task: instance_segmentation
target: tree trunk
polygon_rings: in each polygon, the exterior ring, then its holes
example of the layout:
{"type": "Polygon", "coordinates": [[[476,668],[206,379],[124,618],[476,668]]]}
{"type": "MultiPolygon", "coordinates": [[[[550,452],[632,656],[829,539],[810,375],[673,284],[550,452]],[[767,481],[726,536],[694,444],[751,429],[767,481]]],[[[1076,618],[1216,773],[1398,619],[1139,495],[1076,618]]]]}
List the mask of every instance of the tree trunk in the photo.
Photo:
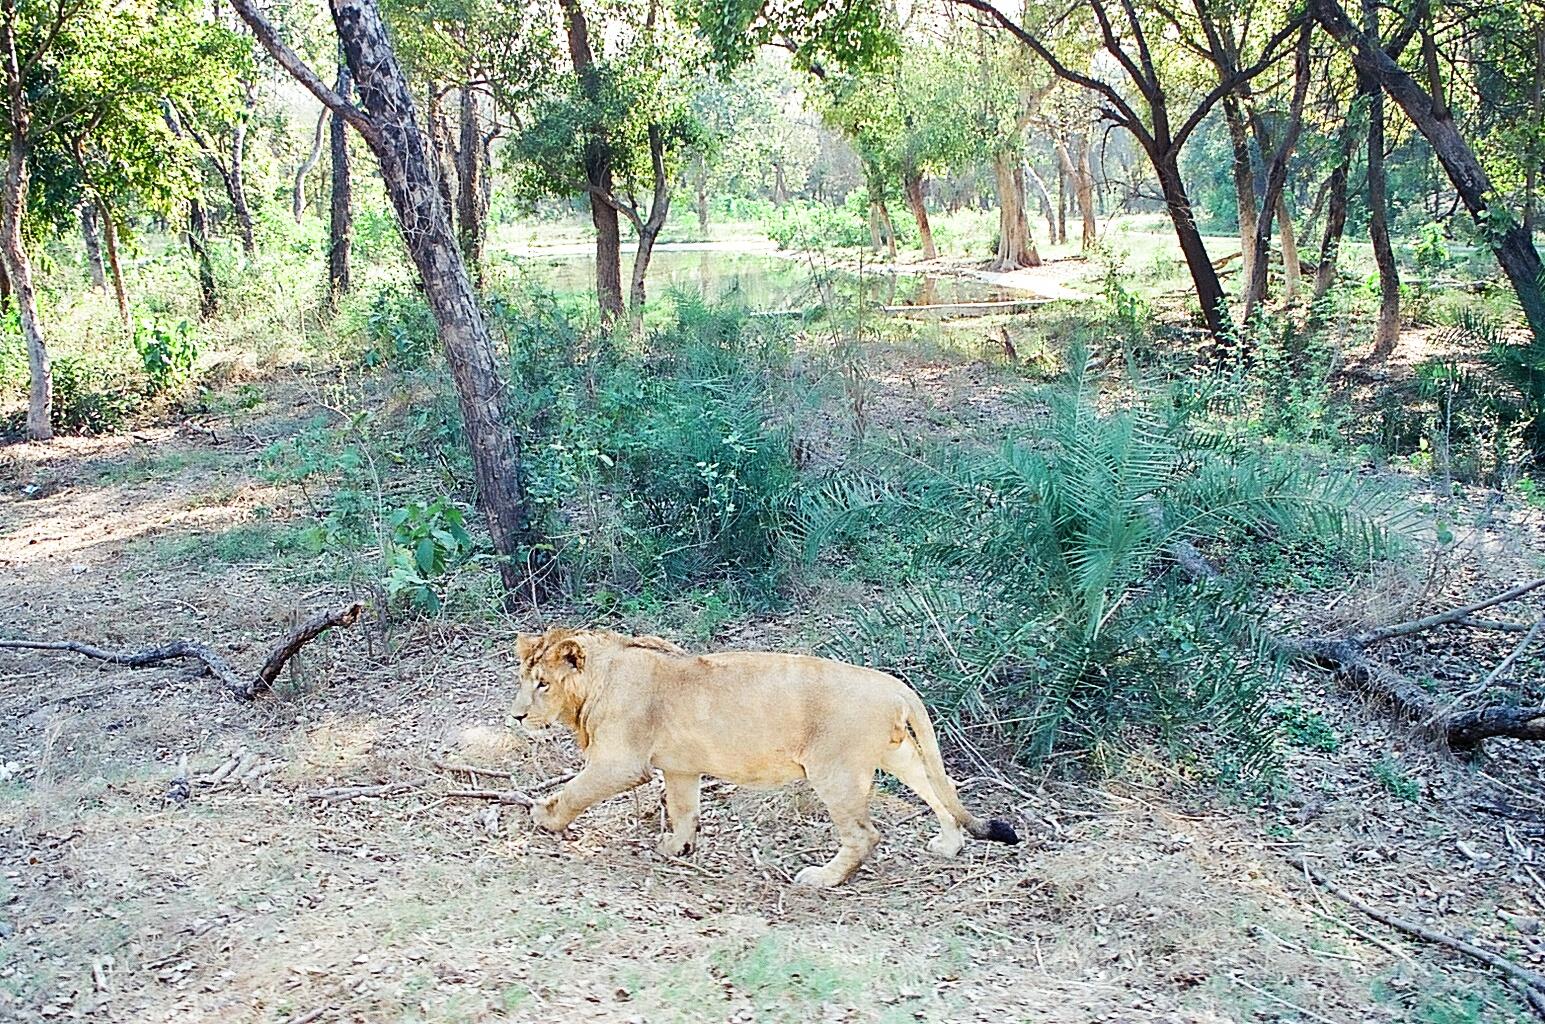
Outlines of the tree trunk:
{"type": "Polygon", "coordinates": [[[1349,124],[1343,127],[1342,144],[1338,161],[1331,174],[1328,186],[1327,219],[1320,249],[1319,262],[1316,270],[1313,303],[1318,304],[1325,298],[1336,277],[1338,255],[1346,221],[1349,161],[1355,133],[1349,124]]]}
{"type": "Polygon", "coordinates": [[[25,247],[22,224],[25,213],[28,181],[27,159],[24,130],[18,132],[13,121],[3,194],[0,198],[0,247],[19,311],[21,329],[27,347],[30,379],[29,402],[26,423],[27,436],[33,440],[49,440],[52,436],[52,386],[49,356],[39,321],[30,262],[25,247]]]}
{"type": "MultiPolygon", "coordinates": [[[[1271,155],[1266,189],[1257,225],[1254,256],[1246,291],[1245,314],[1247,320],[1265,298],[1270,262],[1270,243],[1274,216],[1281,208],[1289,160],[1302,128],[1302,113],[1309,83],[1311,26],[1305,22],[1296,48],[1294,86],[1286,128],[1280,144],[1271,155]]],[[[1263,124],[1256,116],[1256,133],[1263,152],[1269,152],[1270,141],[1263,124]]]]}
{"type": "Polygon", "coordinates": [[[707,176],[706,161],[702,154],[698,154],[694,161],[694,179],[696,194],[696,214],[700,234],[706,239],[709,229],[709,218],[707,188],[707,176]]]}
{"type": "Polygon", "coordinates": [[[324,132],[328,119],[328,111],[324,107],[318,119],[309,153],[296,172],[294,181],[292,199],[292,216],[297,224],[301,223],[305,204],[305,180],[319,160],[321,151],[324,132]]]}
{"type": "Polygon", "coordinates": [[[428,127],[428,140],[433,159],[430,165],[448,217],[454,217],[456,210],[456,171],[455,148],[442,105],[443,98],[438,83],[431,81],[428,85],[427,115],[428,127]]]}
{"type": "Polygon", "coordinates": [[[202,317],[209,318],[218,311],[218,296],[211,258],[208,250],[209,236],[207,219],[200,199],[196,195],[189,199],[189,213],[187,241],[195,263],[195,270],[200,288],[202,317]]]}
{"type": "Polygon", "coordinates": [[[116,226],[110,210],[104,201],[99,200],[99,210],[102,223],[108,267],[121,322],[126,326],[131,323],[131,315],[118,251],[116,226]]]}
{"type": "MultiPolygon", "coordinates": [[[[255,236],[253,220],[246,194],[244,172],[247,117],[238,116],[233,129],[229,167],[229,171],[225,178],[233,213],[238,225],[243,251],[248,255],[255,255],[255,236]]],[[[251,81],[244,83],[245,106],[247,114],[253,114],[257,105],[255,85],[251,81]]],[[[107,232],[111,238],[110,226],[107,232]]]]}
{"type": "Polygon", "coordinates": [[[788,202],[788,194],[783,163],[776,160],[773,164],[774,178],[772,200],[775,206],[780,206],[788,202]]]}
{"type": "Polygon", "coordinates": [[[874,208],[886,245],[890,260],[894,263],[897,256],[897,244],[894,223],[889,212],[888,206],[882,195],[874,204],[874,208]]]}
{"type": "MultiPolygon", "coordinates": [[[[1371,359],[1382,360],[1392,353],[1398,339],[1400,322],[1400,290],[1398,268],[1389,236],[1387,186],[1384,162],[1384,94],[1378,83],[1359,69],[1359,92],[1369,95],[1369,124],[1367,136],[1366,167],[1369,233],[1380,282],[1380,305],[1373,336],[1371,359]]],[[[1365,31],[1375,40],[1379,39],[1378,9],[1374,0],[1363,0],[1365,31]]]]}
{"type": "Polygon", "coordinates": [[[1067,187],[1068,177],[1067,171],[1070,162],[1063,144],[1058,140],[1056,148],[1058,158],[1057,169],[1057,219],[1054,236],[1054,244],[1066,244],[1067,187]]]}
{"type": "Polygon", "coordinates": [[[1530,140],[1527,150],[1525,171],[1526,175],[1523,221],[1524,233],[1533,239],[1536,219],[1536,193],[1541,160],[1540,134],[1545,131],[1545,25],[1534,28],[1534,61],[1531,75],[1530,98],[1530,107],[1532,118],[1530,140]]]}
{"type": "Polygon", "coordinates": [[[1355,28],[1336,0],[1310,0],[1309,9],[1332,37],[1351,52],[1358,69],[1375,79],[1401,108],[1432,146],[1460,197],[1485,237],[1518,296],[1519,303],[1537,343],[1545,342],[1545,298],[1541,286],[1541,260],[1530,235],[1508,215],[1506,207],[1490,208],[1495,198],[1491,182],[1471,149],[1450,119],[1435,116],[1432,97],[1378,45],[1378,40],[1355,28]]]}
{"type": "Polygon", "coordinates": [[[903,178],[904,192],[908,206],[914,216],[919,232],[922,252],[924,260],[933,260],[938,256],[924,199],[921,172],[912,171],[905,174],[903,178]]]}
{"type": "MultiPolygon", "coordinates": [[[[328,257],[328,299],[330,307],[335,307],[339,299],[351,290],[350,255],[352,236],[352,186],[346,121],[334,112],[330,119],[331,190],[328,257]]],[[[336,93],[348,102],[352,90],[350,73],[346,58],[340,46],[336,93]]]]}
{"type": "Polygon", "coordinates": [[[1178,165],[1178,154],[1171,152],[1162,156],[1150,154],[1177,238],[1191,275],[1203,319],[1209,332],[1225,345],[1235,335],[1223,291],[1195,220],[1190,201],[1182,180],[1178,165]]]}
{"type": "Polygon", "coordinates": [[[1248,283],[1253,277],[1258,222],[1254,173],[1245,118],[1238,98],[1232,95],[1224,98],[1222,104],[1231,143],[1232,175],[1235,188],[1243,270],[1242,280],[1248,283]]]}
{"type": "Polygon", "coordinates": [[[1049,191],[1045,183],[1030,162],[1027,160],[1022,163],[1022,173],[1024,178],[1035,191],[1044,217],[1048,225],[1048,238],[1054,244],[1056,243],[1058,226],[1056,212],[1053,207],[1049,191]]]}
{"type": "Polygon", "coordinates": [[[81,203],[79,212],[82,234],[92,288],[99,291],[106,291],[106,276],[103,261],[101,242],[96,220],[96,210],[90,202],[81,203]]]}
{"type": "Polygon", "coordinates": [[[1081,250],[1087,251],[1096,245],[1098,240],[1097,232],[1094,183],[1090,155],[1090,148],[1087,136],[1079,135],[1078,140],[1078,197],[1082,221],[1081,250]]]}
{"type": "Polygon", "coordinates": [[[1002,272],[1040,265],[1041,261],[1030,234],[1025,208],[1024,183],[1020,157],[1017,151],[1001,150],[994,154],[994,173],[999,206],[999,236],[997,253],[989,269],[1002,272]]]}
{"type": "Polygon", "coordinates": [[[1302,270],[1298,254],[1294,224],[1284,194],[1278,198],[1276,218],[1279,225],[1284,268],[1283,272],[1284,298],[1285,303],[1291,304],[1297,301],[1302,284],[1302,270]]]}
{"type": "Polygon", "coordinates": [[[465,86],[461,91],[460,103],[459,144],[457,148],[457,229],[462,251],[475,285],[482,287],[486,238],[487,208],[483,201],[484,190],[482,178],[485,161],[486,137],[482,129],[477,91],[465,86]]]}
{"type": "Polygon", "coordinates": [[[537,546],[538,536],[524,490],[521,439],[505,425],[506,392],[498,370],[499,359],[477,302],[431,167],[431,156],[404,73],[397,60],[375,0],[331,0],[334,23],[359,93],[361,110],[339,99],[281,40],[250,0],[232,0],[233,6],[253,30],[268,51],[300,81],[357,127],[374,151],[410,257],[419,272],[456,390],[479,498],[499,561],[500,576],[512,597],[545,589],[545,568],[537,546]]]}
{"type": "MultiPolygon", "coordinates": [[[[608,201],[613,194],[613,157],[606,139],[597,131],[588,138],[583,153],[592,218],[597,233],[596,252],[596,271],[598,302],[602,324],[609,325],[619,320],[624,313],[620,263],[620,229],[618,212],[608,201]]],[[[588,35],[588,25],[578,0],[558,0],[565,17],[567,41],[573,67],[582,90],[594,101],[599,95],[601,85],[588,35]]]]}
{"type": "Polygon", "coordinates": [[[639,219],[635,211],[632,215],[638,242],[633,264],[630,294],[630,325],[635,334],[641,330],[646,297],[646,280],[653,249],[668,217],[670,198],[670,181],[665,163],[664,136],[660,126],[651,124],[647,130],[653,178],[653,189],[651,205],[647,218],[639,219]]]}

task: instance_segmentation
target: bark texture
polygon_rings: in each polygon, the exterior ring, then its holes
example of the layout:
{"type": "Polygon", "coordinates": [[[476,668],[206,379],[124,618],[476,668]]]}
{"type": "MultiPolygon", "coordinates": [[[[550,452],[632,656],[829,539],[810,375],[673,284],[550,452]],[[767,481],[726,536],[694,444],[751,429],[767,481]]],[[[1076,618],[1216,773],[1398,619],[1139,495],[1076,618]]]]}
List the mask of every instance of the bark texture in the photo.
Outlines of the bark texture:
{"type": "MultiPolygon", "coordinates": [[[[352,239],[352,184],[347,130],[348,125],[344,117],[335,112],[330,116],[329,134],[331,169],[331,188],[329,218],[328,283],[329,304],[333,305],[351,289],[350,268],[350,255],[352,239]]],[[[341,50],[336,82],[336,94],[347,103],[352,93],[352,79],[345,56],[341,50]]]]}
{"type": "Polygon", "coordinates": [[[996,271],[1009,271],[1040,265],[1041,261],[1031,236],[1025,206],[1024,177],[1019,153],[1012,150],[1001,150],[994,155],[994,171],[999,209],[999,233],[996,257],[989,267],[996,271]]]}

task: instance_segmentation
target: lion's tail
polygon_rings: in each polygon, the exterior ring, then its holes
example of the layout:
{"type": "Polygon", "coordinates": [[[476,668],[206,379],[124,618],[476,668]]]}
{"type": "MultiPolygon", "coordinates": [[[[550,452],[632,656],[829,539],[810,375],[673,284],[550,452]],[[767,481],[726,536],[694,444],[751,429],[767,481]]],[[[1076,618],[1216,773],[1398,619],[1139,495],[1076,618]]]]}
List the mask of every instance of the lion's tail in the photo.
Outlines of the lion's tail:
{"type": "Polygon", "coordinates": [[[1016,845],[1020,840],[1012,825],[1003,819],[983,819],[971,813],[961,802],[954,782],[947,774],[931,721],[925,708],[916,694],[908,694],[907,703],[906,722],[916,744],[928,777],[938,797],[958,823],[974,838],[1016,845]]]}

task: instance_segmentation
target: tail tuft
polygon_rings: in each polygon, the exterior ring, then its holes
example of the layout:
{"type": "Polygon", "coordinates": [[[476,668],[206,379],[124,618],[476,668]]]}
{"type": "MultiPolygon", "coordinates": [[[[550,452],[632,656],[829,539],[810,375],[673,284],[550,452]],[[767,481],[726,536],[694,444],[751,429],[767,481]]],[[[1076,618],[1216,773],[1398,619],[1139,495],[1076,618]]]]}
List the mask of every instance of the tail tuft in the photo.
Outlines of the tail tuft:
{"type": "Polygon", "coordinates": [[[1021,840],[1014,828],[1009,822],[1001,819],[990,819],[976,827],[968,829],[975,838],[1012,845],[1018,844],[1021,840]]]}

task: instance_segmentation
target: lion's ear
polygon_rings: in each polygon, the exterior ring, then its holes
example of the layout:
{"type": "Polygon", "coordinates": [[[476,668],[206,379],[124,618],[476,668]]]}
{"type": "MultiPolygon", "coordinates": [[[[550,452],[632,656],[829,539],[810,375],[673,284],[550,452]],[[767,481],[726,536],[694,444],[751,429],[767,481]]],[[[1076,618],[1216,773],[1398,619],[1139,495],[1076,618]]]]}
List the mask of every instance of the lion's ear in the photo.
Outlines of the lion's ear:
{"type": "Polygon", "coordinates": [[[566,638],[553,645],[547,657],[550,662],[573,671],[583,670],[586,660],[586,652],[578,640],[571,638],[566,638]]]}
{"type": "Polygon", "coordinates": [[[523,664],[529,661],[535,652],[538,643],[542,637],[537,634],[519,633],[517,637],[517,658],[523,664]]]}

